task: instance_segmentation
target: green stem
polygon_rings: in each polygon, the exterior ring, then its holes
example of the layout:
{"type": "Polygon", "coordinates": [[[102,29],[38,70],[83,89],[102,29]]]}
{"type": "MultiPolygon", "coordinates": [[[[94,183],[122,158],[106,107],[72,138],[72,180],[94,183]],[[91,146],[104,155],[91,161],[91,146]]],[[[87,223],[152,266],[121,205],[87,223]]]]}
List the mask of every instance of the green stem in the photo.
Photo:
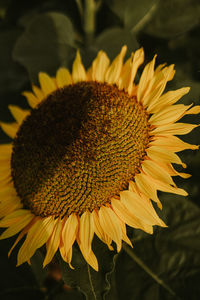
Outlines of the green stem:
{"type": "Polygon", "coordinates": [[[180,299],[172,289],[161,279],[153,272],[149,269],[149,268],[134,252],[132,248],[127,245],[128,244],[123,243],[123,248],[128,255],[146,272],[148,274],[159,284],[165,289],[172,295],[176,297],[176,299],[180,299]]]}
{"type": "Polygon", "coordinates": [[[86,41],[86,45],[90,45],[93,39],[94,34],[95,30],[95,19],[96,9],[95,0],[85,0],[84,18],[84,28],[86,41]]]}
{"type": "Polygon", "coordinates": [[[81,18],[83,18],[83,6],[81,0],[75,0],[80,14],[81,18]]]}

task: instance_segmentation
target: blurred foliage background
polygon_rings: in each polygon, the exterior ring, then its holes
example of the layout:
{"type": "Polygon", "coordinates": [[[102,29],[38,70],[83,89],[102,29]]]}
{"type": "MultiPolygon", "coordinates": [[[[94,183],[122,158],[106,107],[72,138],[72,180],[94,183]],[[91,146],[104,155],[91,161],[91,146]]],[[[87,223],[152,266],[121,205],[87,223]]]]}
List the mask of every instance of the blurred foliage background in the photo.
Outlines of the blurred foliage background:
{"type": "MultiPolygon", "coordinates": [[[[9,122],[13,120],[7,109],[8,103],[28,107],[21,91],[31,89],[31,82],[37,83],[37,73],[42,70],[54,76],[58,67],[62,66],[71,67],[77,48],[81,51],[84,64],[87,68],[100,49],[105,50],[110,58],[114,58],[124,44],[128,45],[128,55],[143,45],[146,55],[146,62],[153,58],[154,53],[158,54],[157,63],[175,63],[176,77],[168,86],[171,90],[186,86],[190,86],[192,91],[181,100],[183,104],[200,103],[200,0],[48,0],[0,0],[0,120],[9,122]]],[[[133,250],[125,246],[119,255],[110,252],[97,240],[93,241],[102,270],[98,274],[87,266],[75,246],[73,262],[77,267],[74,272],[61,262],[62,274],[58,263],[59,257],[47,268],[41,269],[43,252],[38,250],[31,262],[31,266],[26,264],[16,269],[16,250],[9,260],[6,254],[15,239],[2,240],[0,250],[1,278],[0,298],[5,300],[24,299],[50,299],[54,300],[70,299],[119,300],[123,299],[134,300],[169,300],[173,299],[200,300],[200,194],[199,181],[200,151],[188,151],[181,154],[182,158],[188,165],[188,171],[193,176],[187,180],[177,179],[177,184],[188,191],[189,196],[185,198],[180,196],[159,194],[163,205],[163,211],[159,213],[170,227],[166,229],[155,228],[154,236],[148,235],[138,230],[127,229],[134,245],[133,250]]],[[[200,145],[199,129],[197,128],[184,139],[191,143],[200,145]]],[[[9,138],[1,130],[0,135],[1,143],[9,142],[9,138]]],[[[199,123],[199,116],[186,117],[189,122],[199,123]]]]}

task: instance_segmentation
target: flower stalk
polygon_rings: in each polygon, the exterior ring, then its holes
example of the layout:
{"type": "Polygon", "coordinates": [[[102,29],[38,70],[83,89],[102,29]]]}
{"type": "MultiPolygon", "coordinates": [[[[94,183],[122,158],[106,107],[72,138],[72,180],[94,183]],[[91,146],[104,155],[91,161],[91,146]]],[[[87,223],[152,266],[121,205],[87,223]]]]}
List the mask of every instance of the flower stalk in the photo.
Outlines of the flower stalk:
{"type": "Polygon", "coordinates": [[[94,34],[95,30],[95,23],[96,7],[95,0],[85,0],[84,17],[83,23],[84,27],[85,35],[85,43],[87,46],[90,45],[93,39],[94,34]]]}

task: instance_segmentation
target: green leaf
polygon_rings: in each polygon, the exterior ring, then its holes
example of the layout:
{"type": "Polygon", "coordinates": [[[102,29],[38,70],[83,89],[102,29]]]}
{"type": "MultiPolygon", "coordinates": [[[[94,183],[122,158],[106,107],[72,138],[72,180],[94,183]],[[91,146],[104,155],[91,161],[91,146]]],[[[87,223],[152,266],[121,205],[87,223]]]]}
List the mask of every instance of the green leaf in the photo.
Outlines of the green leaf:
{"type": "Polygon", "coordinates": [[[200,4],[199,0],[166,0],[164,1],[160,1],[156,11],[155,15],[146,27],[145,32],[154,36],[165,38],[171,38],[184,33],[190,30],[199,24],[200,12],[200,4]]]}
{"type": "Polygon", "coordinates": [[[120,18],[124,25],[128,29],[132,29],[138,24],[140,28],[145,25],[147,21],[151,18],[154,11],[156,7],[158,0],[123,0],[125,1],[117,0],[107,0],[106,2],[110,9],[120,18]]]}
{"type": "Polygon", "coordinates": [[[45,278],[46,278],[47,274],[47,268],[43,268],[43,264],[44,256],[40,250],[37,250],[34,255],[31,259],[31,264],[30,266],[34,274],[39,286],[43,286],[45,278]]]}
{"type": "Polygon", "coordinates": [[[139,46],[137,41],[134,35],[129,32],[131,31],[127,30],[116,27],[114,28],[108,29],[101,33],[96,39],[94,46],[98,50],[105,50],[110,59],[112,59],[116,57],[119,53],[123,45],[127,45],[128,48],[127,55],[130,55],[131,52],[136,50],[139,46]]]}
{"type": "Polygon", "coordinates": [[[43,71],[48,73],[51,75],[55,75],[56,70],[61,66],[67,66],[69,65],[74,54],[73,48],[75,44],[74,43],[74,32],[72,24],[69,18],[62,14],[53,12],[49,13],[42,14],[34,18],[28,25],[25,32],[21,36],[18,40],[15,46],[13,54],[15,60],[19,62],[25,66],[29,73],[30,77],[33,81],[37,81],[37,76],[38,72],[43,71]]]}
{"type": "Polygon", "coordinates": [[[119,256],[116,267],[116,277],[119,299],[137,299],[144,300],[148,299],[159,300],[178,299],[187,300],[192,298],[191,295],[195,295],[192,299],[197,300],[200,296],[200,287],[198,283],[200,278],[200,209],[195,205],[189,201],[178,196],[170,196],[166,195],[162,197],[163,209],[163,218],[168,225],[166,229],[156,228],[153,237],[136,230],[133,238],[134,248],[129,248],[133,254],[132,258],[130,253],[122,252],[119,256]]]}
{"type": "Polygon", "coordinates": [[[135,30],[137,29],[136,27],[138,27],[138,29],[141,29],[152,16],[157,5],[158,0],[133,0],[135,1],[128,0],[125,8],[124,17],[124,23],[127,28],[132,29],[135,27],[135,30]]]}
{"type": "Polygon", "coordinates": [[[9,92],[18,90],[23,86],[26,81],[26,75],[24,70],[17,63],[12,60],[12,50],[16,41],[19,36],[21,32],[19,29],[5,29],[7,30],[2,30],[0,33],[0,38],[1,42],[0,44],[1,66],[0,71],[1,69],[0,76],[0,93],[4,93],[8,91],[9,88],[9,92]]]}
{"type": "Polygon", "coordinates": [[[44,300],[44,294],[40,288],[33,274],[29,265],[28,264],[24,264],[16,268],[16,259],[17,249],[14,249],[12,254],[8,259],[8,252],[14,242],[16,237],[12,237],[12,238],[1,241],[0,254],[1,275],[0,286],[0,299],[5,300],[14,300],[12,299],[19,300],[17,299],[24,300],[36,300],[34,299],[40,300],[44,300]]]}
{"type": "Polygon", "coordinates": [[[113,12],[122,20],[124,20],[125,7],[126,7],[128,0],[120,1],[122,0],[105,0],[106,3],[113,12]]]}
{"type": "Polygon", "coordinates": [[[109,250],[106,245],[96,238],[95,238],[93,242],[94,253],[97,257],[99,265],[99,271],[97,272],[90,267],[85,260],[76,245],[73,248],[73,254],[72,265],[74,268],[74,270],[70,269],[70,268],[61,258],[60,261],[63,274],[63,279],[66,284],[77,288],[85,295],[86,299],[91,300],[100,300],[105,299],[106,295],[110,289],[110,276],[113,271],[114,267],[114,252],[109,250]]]}
{"type": "MultiPolygon", "coordinates": [[[[21,32],[21,30],[14,28],[16,29],[4,29],[0,31],[0,41],[1,39],[0,48],[0,57],[1,55],[0,70],[0,119],[2,121],[11,121],[12,119],[9,112],[7,107],[10,103],[14,104],[15,103],[22,103],[20,96],[22,89],[27,82],[28,78],[27,74],[23,67],[18,64],[12,60],[12,51],[15,43],[21,32]]],[[[1,143],[6,142],[10,142],[10,138],[0,129],[0,137],[1,143]]]]}

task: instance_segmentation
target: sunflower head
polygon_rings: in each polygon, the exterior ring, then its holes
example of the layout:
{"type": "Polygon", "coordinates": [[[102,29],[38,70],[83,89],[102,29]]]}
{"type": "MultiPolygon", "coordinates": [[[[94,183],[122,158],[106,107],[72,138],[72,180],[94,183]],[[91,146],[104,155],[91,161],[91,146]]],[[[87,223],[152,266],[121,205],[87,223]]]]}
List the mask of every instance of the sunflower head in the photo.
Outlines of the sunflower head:
{"type": "Polygon", "coordinates": [[[29,209],[36,215],[43,217],[53,216],[58,217],[68,216],[73,213],[81,215],[86,211],[92,211],[110,203],[112,198],[128,187],[128,183],[139,171],[140,165],[146,154],[145,150],[149,142],[149,136],[150,127],[148,123],[148,115],[142,105],[138,103],[135,96],[131,97],[125,92],[116,86],[94,81],[86,81],[69,85],[52,93],[35,108],[22,124],[14,140],[11,162],[12,176],[15,188],[24,206],[29,209]]]}
{"type": "Polygon", "coordinates": [[[187,134],[197,125],[176,122],[186,114],[195,114],[200,112],[200,106],[193,107],[175,103],[190,90],[186,88],[163,93],[167,82],[174,78],[174,65],[167,67],[160,65],[155,70],[155,58],[145,66],[138,84],[133,83],[137,72],[144,59],[144,53],[142,48],[138,50],[124,63],[123,61],[126,51],[125,45],[119,54],[111,64],[105,52],[100,51],[89,69],[85,70],[78,51],[71,72],[63,67],[59,69],[54,79],[43,73],[39,74],[40,87],[33,86],[33,92],[23,92],[30,106],[30,110],[23,110],[15,106],[8,106],[16,122],[9,124],[1,123],[2,129],[13,139],[12,143],[0,146],[0,209],[0,227],[8,227],[1,236],[1,240],[19,233],[16,243],[24,236],[27,236],[18,253],[18,265],[29,260],[37,249],[45,244],[47,249],[44,265],[51,261],[58,248],[62,257],[71,266],[73,244],[76,240],[84,257],[94,269],[98,270],[98,263],[92,248],[92,241],[95,233],[111,250],[113,240],[120,251],[123,240],[132,245],[126,233],[126,225],[152,233],[154,225],[166,226],[156,213],[152,204],[153,200],[161,209],[162,206],[157,195],[157,190],[183,195],[188,195],[185,191],[177,187],[172,178],[177,175],[187,178],[188,174],[180,173],[174,169],[173,164],[185,165],[175,153],[186,149],[198,149],[196,145],[187,144],[174,135],[187,134]]]}

